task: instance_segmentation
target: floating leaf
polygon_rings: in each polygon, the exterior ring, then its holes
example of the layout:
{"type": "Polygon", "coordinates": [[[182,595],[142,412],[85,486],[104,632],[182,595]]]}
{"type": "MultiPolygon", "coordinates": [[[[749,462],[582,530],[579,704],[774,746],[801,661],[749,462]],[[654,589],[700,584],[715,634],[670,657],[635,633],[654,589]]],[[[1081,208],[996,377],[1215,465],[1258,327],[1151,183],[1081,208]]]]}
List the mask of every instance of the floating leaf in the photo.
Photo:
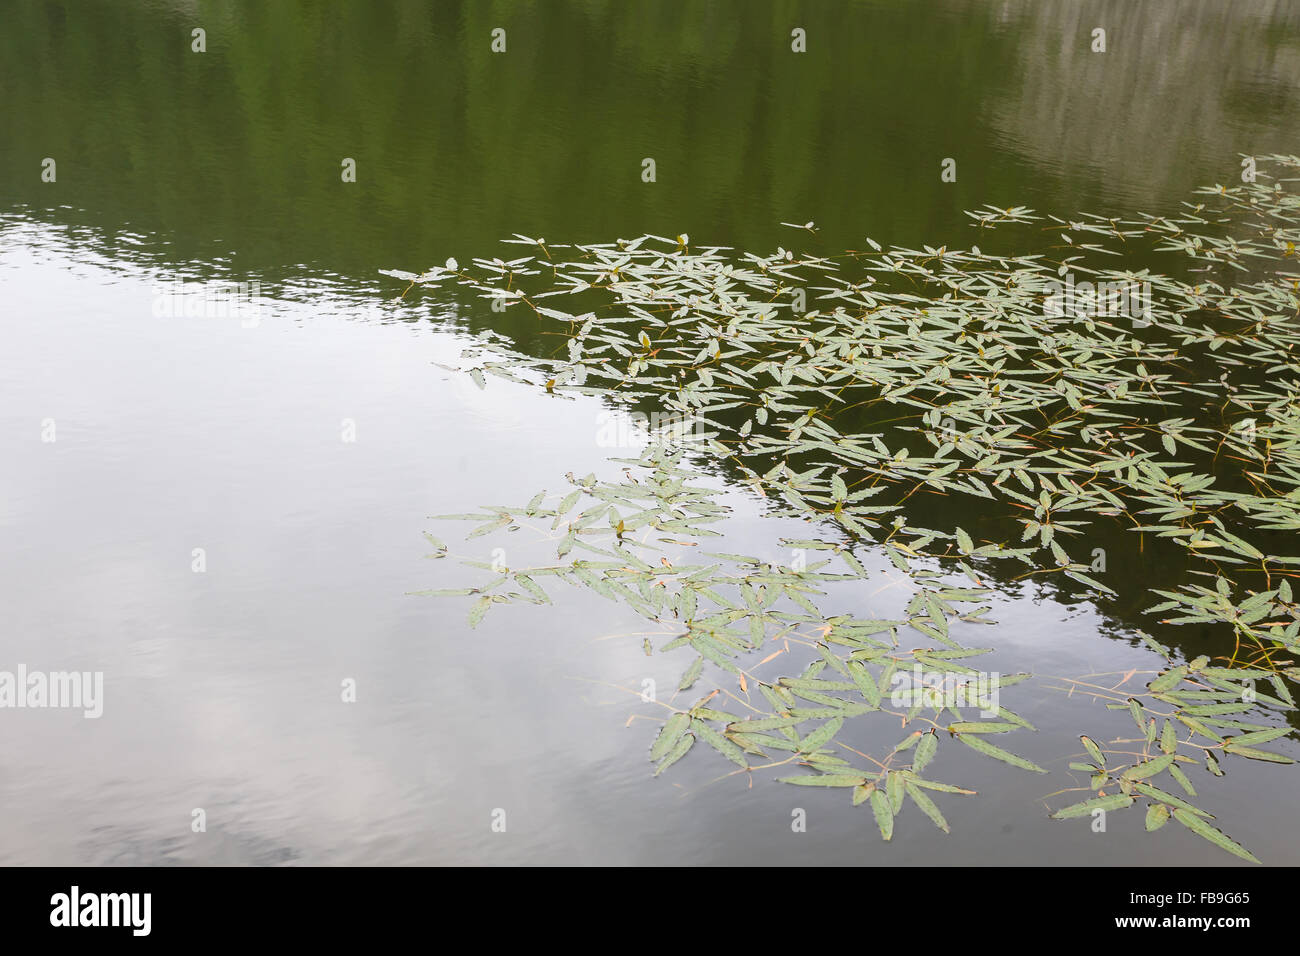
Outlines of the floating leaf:
{"type": "Polygon", "coordinates": [[[684,673],[678,684],[678,690],[687,690],[692,687],[701,674],[704,661],[704,657],[697,657],[684,673]]]}
{"type": "Polygon", "coordinates": [[[1051,814],[1052,819],[1067,819],[1091,815],[1096,810],[1108,811],[1127,807],[1133,804],[1135,798],[1122,794],[1094,798],[1068,806],[1051,814]]]}
{"type": "Polygon", "coordinates": [[[931,762],[938,749],[938,738],[934,733],[923,735],[918,745],[913,760],[912,768],[914,772],[919,773],[931,762]]]}
{"type": "Polygon", "coordinates": [[[482,597],[472,606],[468,616],[468,623],[471,628],[475,628],[482,619],[493,602],[491,596],[486,595],[482,597]]]}
{"type": "Polygon", "coordinates": [[[862,776],[849,774],[820,774],[778,778],[780,782],[805,786],[836,788],[843,787],[857,787],[862,785],[866,779],[862,776]]]}
{"type": "Polygon", "coordinates": [[[921,789],[911,782],[906,782],[906,793],[918,807],[934,822],[937,827],[946,833],[950,832],[949,825],[937,806],[921,789]]]}
{"type": "Polygon", "coordinates": [[[991,721],[983,722],[957,722],[948,726],[949,732],[957,734],[965,734],[1004,733],[1020,729],[1021,725],[1005,722],[995,722],[991,721]]]}
{"type": "Polygon", "coordinates": [[[685,756],[695,742],[695,738],[693,734],[688,733],[680,737],[655,771],[655,777],[685,756]]]}
{"type": "Polygon", "coordinates": [[[650,755],[651,760],[658,761],[662,759],[678,741],[690,723],[690,719],[687,714],[678,712],[672,715],[665,723],[651,748],[650,755]]]}
{"type": "Polygon", "coordinates": [[[1295,762],[1291,758],[1272,752],[1249,747],[1240,746],[1229,742],[1223,748],[1225,752],[1250,759],[1278,763],[1289,764],[1295,762]]]}
{"type": "Polygon", "coordinates": [[[692,730],[728,759],[742,767],[748,768],[748,763],[741,748],[732,741],[723,736],[703,721],[698,719],[691,721],[692,730]]]}
{"type": "Polygon", "coordinates": [[[977,736],[969,735],[959,735],[957,739],[973,749],[985,755],[1023,769],[1040,773],[1047,773],[1048,771],[1026,759],[1001,749],[977,736]]]}
{"type": "Polygon", "coordinates": [[[1176,807],[1172,812],[1174,817],[1186,827],[1205,839],[1238,857],[1256,863],[1260,862],[1254,855],[1232,840],[1219,830],[1206,823],[1198,816],[1186,810],[1176,807]]]}
{"type": "Polygon", "coordinates": [[[873,813],[883,839],[887,841],[891,839],[893,832],[893,820],[894,816],[892,808],[886,795],[877,788],[870,793],[870,800],[873,813]]]}
{"type": "Polygon", "coordinates": [[[1138,782],[1134,784],[1134,789],[1146,796],[1174,807],[1180,807],[1190,812],[1209,817],[1211,815],[1177,797],[1146,783],[1138,782]]]}
{"type": "Polygon", "coordinates": [[[808,735],[799,743],[799,752],[808,753],[818,750],[835,737],[843,724],[843,718],[835,717],[824,724],[819,728],[808,735]]]}
{"type": "Polygon", "coordinates": [[[1175,756],[1171,754],[1166,754],[1151,760],[1142,762],[1124,771],[1121,775],[1122,779],[1133,781],[1141,780],[1156,775],[1166,769],[1173,763],[1175,756]]]}

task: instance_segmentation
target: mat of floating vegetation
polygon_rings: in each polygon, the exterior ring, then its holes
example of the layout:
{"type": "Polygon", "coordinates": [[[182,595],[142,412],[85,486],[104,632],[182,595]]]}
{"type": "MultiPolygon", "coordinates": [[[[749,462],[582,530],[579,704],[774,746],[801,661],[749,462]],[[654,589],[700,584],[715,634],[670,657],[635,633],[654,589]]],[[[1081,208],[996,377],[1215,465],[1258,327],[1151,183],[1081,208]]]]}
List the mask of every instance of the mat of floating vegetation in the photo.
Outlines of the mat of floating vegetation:
{"type": "MultiPolygon", "coordinates": [[[[982,604],[1008,575],[1065,578],[1099,598],[1124,587],[1139,597],[1151,581],[1101,582],[1095,557],[1077,544],[1103,523],[1143,548],[1162,547],[1183,561],[1176,583],[1150,589],[1146,643],[1167,662],[1142,690],[1087,688],[1099,705],[1130,710],[1139,738],[1114,748],[1085,737],[1073,768],[1096,794],[1055,811],[1062,820],[1143,805],[1149,831],[1173,819],[1233,855],[1256,859],[1211,822],[1186,771],[1198,766],[1219,777],[1237,759],[1291,764],[1265,746],[1288,734],[1300,638],[1295,530],[1300,527],[1300,158],[1261,158],[1256,182],[1202,188],[1177,216],[1058,219],[1021,207],[969,213],[985,246],[1011,228],[1043,252],[1004,256],[971,248],[869,248],[822,256],[781,249],[766,256],[652,236],[606,244],[562,245],[516,236],[526,255],[390,275],[444,294],[489,299],[494,309],[529,309],[559,348],[539,357],[495,343],[466,353],[463,369],[483,388],[490,377],[598,396],[656,424],[653,440],[618,483],[570,476],[568,493],[451,517],[478,521],[471,537],[542,524],[556,543],[553,562],[500,571],[477,587],[419,593],[468,596],[471,627],[499,602],[550,603],[556,586],[588,589],[674,630],[659,652],[692,651],[679,691],[719,678],[693,706],[662,702],[664,726],[647,746],[658,775],[702,744],[745,774],[770,769],[785,784],[844,789],[854,805],[867,803],[884,839],[908,803],[948,830],[937,800],[972,792],[937,779],[942,748],[956,744],[1026,772],[1047,772],[1007,747],[1034,728],[998,700],[1027,673],[988,678],[970,665],[990,648],[964,647],[949,635],[950,621],[991,623],[982,604]],[[719,474],[815,528],[806,539],[781,541],[819,559],[793,567],[706,549],[728,510],[705,476],[719,474]],[[860,555],[881,552],[911,580],[912,599],[896,620],[867,620],[828,612],[826,586],[867,577],[860,555]],[[901,743],[872,756],[836,744],[847,722],[876,718],[907,724],[901,743]],[[1218,634],[1218,652],[1183,662],[1148,632],[1195,623],[1218,634]],[[811,662],[800,674],[762,681],[753,673],[777,641],[807,646],[811,662]],[[970,498],[968,527],[920,527],[932,496],[970,498]],[[898,695],[896,673],[920,667],[937,679],[898,695]],[[698,559],[669,561],[685,545],[698,545],[698,559]]],[[[438,557],[450,548],[431,535],[438,557]]]]}

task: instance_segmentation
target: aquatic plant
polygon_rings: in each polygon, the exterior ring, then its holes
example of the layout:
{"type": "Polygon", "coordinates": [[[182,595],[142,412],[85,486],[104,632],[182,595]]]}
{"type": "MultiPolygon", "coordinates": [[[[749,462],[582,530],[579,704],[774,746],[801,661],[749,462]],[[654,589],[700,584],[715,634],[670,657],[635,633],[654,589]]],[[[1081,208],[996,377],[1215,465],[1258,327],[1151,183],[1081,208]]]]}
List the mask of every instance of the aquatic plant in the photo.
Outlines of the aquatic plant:
{"type": "Polygon", "coordinates": [[[1144,637],[1167,663],[1141,694],[1070,684],[1134,715],[1141,750],[1122,751],[1084,739],[1092,798],[1055,811],[1063,819],[1147,803],[1149,830],[1172,818],[1230,853],[1255,858],[1207,821],[1209,814],[1152,781],[1167,773],[1187,797],[1197,795],[1181,766],[1194,759],[1220,775],[1227,757],[1291,763],[1262,746],[1290,730],[1242,720],[1294,709],[1286,682],[1299,679],[1300,613],[1291,591],[1300,556],[1276,553],[1300,526],[1300,275],[1300,197],[1293,191],[1296,156],[1268,156],[1253,183],[1204,188],[1178,217],[1060,219],[1017,206],[969,213],[983,243],[1005,228],[1046,230],[1061,240],[1042,253],[1008,256],[979,249],[871,247],[829,256],[780,249],[767,256],[653,236],[606,244],[560,245],[516,235],[527,254],[390,276],[532,312],[563,345],[546,359],[495,344],[467,352],[465,370],[484,388],[489,375],[671,415],[692,428],[630,460],[622,483],[576,478],[558,503],[540,493],[525,505],[450,517],[480,520],[471,537],[550,518],[557,560],[455,592],[473,597],[468,623],[475,625],[496,602],[550,602],[547,581],[588,588],[674,631],[659,651],[695,651],[679,687],[692,689],[710,666],[734,678],[742,698],[719,686],[687,709],[673,707],[649,750],[659,774],[703,741],[743,771],[794,765],[810,772],[780,778],[788,784],[849,789],[854,805],[868,801],[885,840],[907,798],[943,830],[949,826],[928,792],[970,793],[923,776],[945,738],[1024,771],[1047,772],[988,738],[1032,728],[988,694],[1028,678],[1013,674],[968,700],[985,719],[971,720],[948,700],[896,701],[885,694],[899,669],[917,664],[944,680],[979,674],[965,662],[990,649],[965,647],[949,635],[950,621],[984,622],[992,568],[1004,564],[1111,595],[1076,547],[1100,522],[1127,529],[1138,547],[1173,547],[1189,562],[1189,584],[1156,591],[1155,628],[1197,623],[1223,634],[1222,654],[1178,665],[1162,644],[1144,637]],[[826,559],[796,570],[743,555],[702,553],[694,563],[670,562],[665,547],[698,547],[728,511],[704,477],[718,467],[772,506],[808,519],[819,530],[786,546],[826,553],[826,559]],[[824,585],[864,578],[863,551],[883,553],[911,582],[906,615],[885,621],[826,614],[824,585]],[[961,528],[913,528],[909,519],[927,495],[981,498],[978,537],[961,528]],[[891,713],[912,728],[900,744],[875,757],[842,742],[845,722],[873,713],[891,713]],[[813,659],[799,675],[760,681],[748,663],[774,644],[805,646],[813,659]],[[921,634],[930,647],[903,650],[906,632],[921,634]],[[717,709],[719,694],[739,703],[745,715],[717,709]]]}

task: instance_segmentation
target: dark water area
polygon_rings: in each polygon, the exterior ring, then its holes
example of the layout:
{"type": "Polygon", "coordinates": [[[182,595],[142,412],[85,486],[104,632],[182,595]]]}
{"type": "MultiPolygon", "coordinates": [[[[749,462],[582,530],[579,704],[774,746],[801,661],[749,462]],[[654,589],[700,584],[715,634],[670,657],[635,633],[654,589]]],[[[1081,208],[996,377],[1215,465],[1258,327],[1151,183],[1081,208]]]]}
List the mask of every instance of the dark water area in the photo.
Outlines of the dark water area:
{"type": "MultiPolygon", "coordinates": [[[[1140,818],[1114,818],[1108,834],[1047,820],[1047,795],[1078,784],[1065,765],[1081,731],[1112,739],[1129,719],[1062,690],[1051,678],[1095,675],[1104,684],[1160,664],[1136,639],[1150,596],[1130,588],[1117,599],[1025,581],[1002,581],[992,629],[958,625],[956,639],[997,649],[984,667],[1039,675],[1006,702],[1040,730],[1018,750],[1053,773],[1011,776],[973,754],[955,754],[944,774],[981,795],[949,808],[950,836],[907,816],[884,844],[866,812],[832,796],[735,776],[698,753],[659,779],[645,758],[656,728],[635,694],[646,677],[674,687],[682,661],[642,653],[647,622],[627,609],[579,591],[546,608],[502,607],[471,631],[460,606],[406,592],[472,583],[447,562],[427,561],[429,517],[564,490],[564,473],[619,476],[598,436],[604,404],[493,380],[486,390],[445,369],[464,348],[494,339],[539,356],[558,347],[532,315],[453,295],[411,294],[380,269],[423,270],[448,260],[525,254],[498,241],[520,234],[563,244],[658,234],[761,253],[796,246],[825,254],[877,242],[1033,252],[1048,229],[980,234],[964,210],[1025,205],[1054,215],[1176,213],[1197,186],[1238,181],[1242,154],[1300,153],[1300,6],[1287,2],[942,2],[196,3],[143,0],[103,4],[8,0],[0,27],[0,667],[104,672],[104,711],[0,710],[0,864],[662,863],[1199,865],[1236,862],[1180,827],[1144,835],[1140,818]],[[188,313],[169,294],[215,280],[246,284],[257,318],[188,313]],[[791,832],[793,809],[807,810],[807,832],[791,832]],[[1106,29],[1106,53],[1091,52],[1093,28],[1106,29]],[[793,29],[806,30],[806,53],[791,51],[793,29]]],[[[1246,767],[1215,783],[1214,812],[1269,864],[1300,864],[1292,766],[1246,767]]],[[[724,466],[712,475],[732,509],[719,550],[780,558],[779,537],[807,537],[804,521],[748,494],[724,466]]],[[[1112,578],[1168,587],[1185,575],[1185,552],[1099,530],[1112,578]]],[[[918,497],[918,526],[980,528],[968,502],[918,497]]],[[[906,602],[903,592],[874,588],[847,598],[846,611],[887,617],[906,602]]],[[[1207,628],[1160,634],[1186,658],[1223,651],[1207,628]]],[[[887,580],[884,554],[867,569],[887,580]]]]}

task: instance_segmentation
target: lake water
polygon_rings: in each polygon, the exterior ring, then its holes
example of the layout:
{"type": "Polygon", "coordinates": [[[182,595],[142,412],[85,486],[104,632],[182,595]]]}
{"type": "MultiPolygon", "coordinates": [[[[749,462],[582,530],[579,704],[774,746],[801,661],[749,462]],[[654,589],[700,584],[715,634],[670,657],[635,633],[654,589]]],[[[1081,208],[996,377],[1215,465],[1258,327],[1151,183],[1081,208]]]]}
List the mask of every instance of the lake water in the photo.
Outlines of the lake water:
{"type": "MultiPolygon", "coordinates": [[[[1046,796],[1070,784],[1064,760],[1081,729],[1109,740],[1130,720],[1054,689],[1049,678],[1153,668],[1156,659],[1133,638],[1147,600],[1082,601],[1027,582],[997,599],[989,669],[1042,675],[1016,688],[1015,710],[1040,728],[1017,748],[1053,773],[1010,775],[973,754],[953,754],[944,774],[981,794],[946,809],[951,836],[908,814],[888,844],[848,801],[742,776],[698,752],[658,779],[645,755],[656,730],[636,696],[645,678],[674,687],[684,659],[643,653],[644,619],[591,593],[564,591],[553,607],[498,607],[471,631],[461,603],[407,594],[472,580],[449,561],[427,561],[429,517],[564,489],[564,473],[619,476],[598,436],[605,404],[493,379],[485,389],[444,368],[466,347],[497,335],[525,353],[545,347],[536,318],[428,295],[394,302],[404,284],[379,273],[517,251],[496,242],[515,233],[583,243],[654,233],[766,252],[800,235],[780,223],[816,221],[820,248],[970,243],[967,210],[988,203],[1118,215],[1172,211],[1199,185],[1236,180],[1241,153],[1300,152],[1300,8],[1293,3],[949,2],[430,4],[413,2],[64,4],[10,0],[0,21],[0,582],[0,669],[103,672],[103,716],[38,709],[0,710],[0,864],[456,863],[1217,864],[1237,862],[1179,827],[1146,837],[1139,817],[1114,816],[1108,835],[1047,819],[1046,796]],[[173,293],[247,282],[241,315],[186,314],[173,293]],[[956,159],[957,182],[939,182],[943,159],[956,159]],[[1108,30],[1105,54],[1089,49],[1096,26],[1108,30]],[[791,832],[792,809],[807,810],[807,832],[791,832]],[[794,27],[806,30],[807,53],[791,52],[794,27]],[[493,29],[506,30],[506,52],[491,52],[493,29]]],[[[1246,767],[1216,783],[1213,811],[1270,864],[1300,864],[1292,767],[1246,767]]],[[[776,557],[779,537],[804,537],[806,526],[729,487],[723,550],[776,557]]],[[[1158,583],[1177,571],[1137,557],[1121,571],[1158,583]]],[[[886,614],[905,600],[872,588],[856,610],[886,614]]],[[[1160,635],[1189,656],[1204,650],[1196,633],[1160,635]]]]}

